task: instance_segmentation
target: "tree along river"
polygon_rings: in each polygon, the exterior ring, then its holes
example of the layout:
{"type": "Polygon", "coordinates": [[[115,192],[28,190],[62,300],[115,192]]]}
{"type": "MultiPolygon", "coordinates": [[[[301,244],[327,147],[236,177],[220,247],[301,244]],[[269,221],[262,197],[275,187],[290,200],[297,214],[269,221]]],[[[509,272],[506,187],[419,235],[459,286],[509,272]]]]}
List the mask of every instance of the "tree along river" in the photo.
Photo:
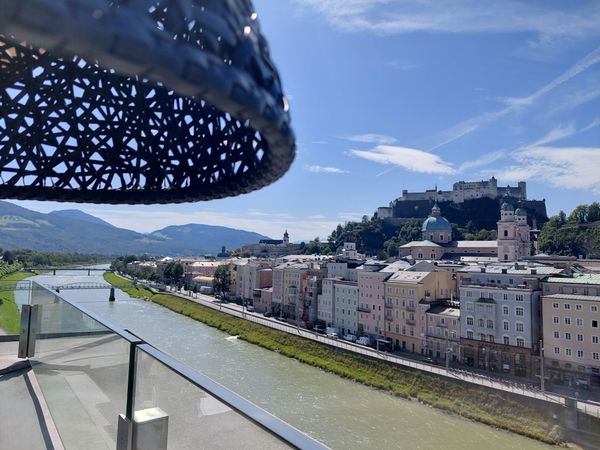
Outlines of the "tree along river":
{"type": "MultiPolygon", "coordinates": [[[[65,290],[60,295],[77,302],[116,325],[131,331],[156,347],[166,352],[331,447],[337,449],[474,449],[541,449],[550,447],[536,441],[447,414],[413,401],[404,400],[309,366],[246,342],[230,338],[224,333],[152,303],[131,298],[121,291],[116,292],[117,302],[108,303],[108,290],[65,290]]],[[[77,282],[103,282],[101,272],[94,272],[89,276],[80,272],[59,271],[56,276],[47,275],[32,277],[34,281],[53,286],[77,282]]],[[[25,291],[16,291],[16,299],[18,303],[27,302],[25,291]]]]}

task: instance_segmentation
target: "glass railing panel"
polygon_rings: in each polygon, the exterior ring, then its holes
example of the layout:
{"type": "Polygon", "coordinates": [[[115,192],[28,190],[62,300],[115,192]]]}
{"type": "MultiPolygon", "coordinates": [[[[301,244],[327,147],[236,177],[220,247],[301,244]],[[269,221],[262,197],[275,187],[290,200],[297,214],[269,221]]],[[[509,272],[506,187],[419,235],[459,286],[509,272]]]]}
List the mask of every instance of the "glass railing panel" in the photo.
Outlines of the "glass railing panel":
{"type": "Polygon", "coordinates": [[[136,358],[136,386],[134,398],[134,418],[150,415],[157,417],[168,416],[168,449],[235,449],[250,448],[263,450],[289,448],[287,444],[243,415],[237,412],[207,392],[178,374],[153,356],[138,347],[136,358]]]}
{"type": "Polygon", "coordinates": [[[65,448],[70,449],[116,449],[116,443],[118,415],[126,410],[129,351],[130,343],[119,334],[61,298],[54,292],[32,283],[31,303],[38,306],[39,321],[36,335],[35,354],[30,360],[46,402],[65,448]]]}

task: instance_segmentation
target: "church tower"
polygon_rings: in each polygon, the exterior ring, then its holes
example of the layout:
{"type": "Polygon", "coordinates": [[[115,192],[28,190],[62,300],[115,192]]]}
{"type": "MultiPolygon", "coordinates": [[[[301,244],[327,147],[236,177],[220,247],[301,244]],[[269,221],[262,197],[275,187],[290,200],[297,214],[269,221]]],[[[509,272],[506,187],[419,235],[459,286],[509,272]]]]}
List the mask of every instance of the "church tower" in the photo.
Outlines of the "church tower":
{"type": "Polygon", "coordinates": [[[498,261],[517,261],[531,256],[530,241],[530,228],[527,222],[527,215],[525,209],[519,208],[515,211],[512,205],[508,201],[504,201],[501,207],[501,219],[497,222],[498,230],[498,261]]]}
{"type": "Polygon", "coordinates": [[[289,235],[287,229],[286,229],[283,236],[283,245],[288,245],[289,243],[289,235]]]}

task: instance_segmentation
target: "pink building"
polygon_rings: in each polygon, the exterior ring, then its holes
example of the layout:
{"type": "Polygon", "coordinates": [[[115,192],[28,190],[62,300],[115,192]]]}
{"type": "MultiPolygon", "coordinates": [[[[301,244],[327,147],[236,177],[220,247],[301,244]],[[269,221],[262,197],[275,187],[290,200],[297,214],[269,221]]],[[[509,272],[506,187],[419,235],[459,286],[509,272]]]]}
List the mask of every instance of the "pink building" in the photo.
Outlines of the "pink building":
{"type": "Polygon", "coordinates": [[[256,311],[260,313],[268,312],[272,312],[272,298],[273,290],[272,286],[267,288],[254,289],[254,296],[253,305],[256,311]]]}
{"type": "Polygon", "coordinates": [[[376,339],[383,336],[384,322],[384,282],[392,273],[380,271],[386,266],[382,265],[364,265],[357,271],[358,275],[358,287],[359,291],[358,304],[358,335],[362,336],[366,335],[376,339]]]}

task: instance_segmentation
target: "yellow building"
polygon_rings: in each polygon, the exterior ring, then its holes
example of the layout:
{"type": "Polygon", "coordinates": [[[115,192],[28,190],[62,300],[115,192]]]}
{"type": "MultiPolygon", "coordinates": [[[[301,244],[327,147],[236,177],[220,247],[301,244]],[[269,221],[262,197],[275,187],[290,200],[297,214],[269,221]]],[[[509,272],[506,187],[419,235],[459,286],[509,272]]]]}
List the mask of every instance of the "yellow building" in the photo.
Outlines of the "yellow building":
{"type": "Polygon", "coordinates": [[[455,281],[452,273],[444,271],[422,272],[402,271],[394,274],[384,283],[385,289],[385,337],[392,342],[394,348],[424,354],[428,353],[425,314],[435,300],[448,299],[455,295],[455,281]]]}

